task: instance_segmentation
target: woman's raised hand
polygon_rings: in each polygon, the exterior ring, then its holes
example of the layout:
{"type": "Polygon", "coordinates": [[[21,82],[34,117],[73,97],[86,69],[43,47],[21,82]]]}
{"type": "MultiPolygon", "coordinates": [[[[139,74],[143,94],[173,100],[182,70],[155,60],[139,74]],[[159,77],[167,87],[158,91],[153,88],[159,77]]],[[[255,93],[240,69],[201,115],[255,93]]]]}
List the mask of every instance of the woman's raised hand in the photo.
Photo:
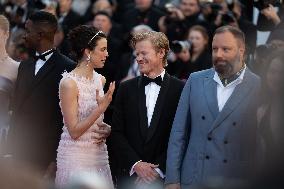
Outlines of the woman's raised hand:
{"type": "Polygon", "coordinates": [[[106,94],[105,94],[101,97],[99,94],[99,90],[96,90],[96,100],[98,104],[98,107],[101,111],[103,113],[105,112],[108,106],[112,100],[112,96],[115,89],[115,82],[111,82],[109,86],[109,88],[106,94]]]}

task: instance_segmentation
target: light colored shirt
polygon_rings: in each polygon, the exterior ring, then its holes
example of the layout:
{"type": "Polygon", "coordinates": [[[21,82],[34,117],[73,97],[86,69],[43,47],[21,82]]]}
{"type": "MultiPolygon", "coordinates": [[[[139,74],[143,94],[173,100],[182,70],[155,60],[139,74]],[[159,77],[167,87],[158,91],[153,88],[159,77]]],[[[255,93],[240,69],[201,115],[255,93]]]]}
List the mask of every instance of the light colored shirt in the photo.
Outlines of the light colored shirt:
{"type": "MultiPolygon", "coordinates": [[[[148,124],[148,128],[150,125],[151,121],[156,103],[160,90],[161,86],[160,86],[153,82],[152,82],[145,86],[146,104],[147,112],[148,124]]],[[[162,171],[158,168],[155,168],[155,169],[161,178],[164,178],[165,176],[162,171]]],[[[140,161],[136,162],[132,167],[130,171],[130,176],[134,174],[134,168],[136,164],[142,161],[141,159],[140,161]]],[[[162,76],[161,77],[163,81],[163,79],[165,74],[165,70],[163,70],[161,74],[156,77],[162,76]]]]}
{"type": "Polygon", "coordinates": [[[213,78],[217,83],[217,97],[219,112],[221,112],[227,101],[232,94],[238,84],[239,85],[243,80],[244,74],[246,70],[246,65],[245,67],[238,78],[230,83],[226,86],[224,86],[217,72],[216,71],[213,78]]]}
{"type": "MultiPolygon", "coordinates": [[[[160,90],[161,86],[160,86],[153,82],[152,82],[145,86],[146,105],[147,110],[148,126],[149,127],[150,125],[154,110],[156,103],[160,90]]],[[[162,80],[163,80],[165,74],[165,70],[163,70],[163,72],[158,76],[161,76],[162,80]]]]}
{"type": "Polygon", "coordinates": [[[62,13],[58,19],[58,23],[61,24],[63,23],[61,22],[63,22],[65,17],[67,16],[67,12],[63,13],[62,13]]]}
{"type": "MultiPolygon", "coordinates": [[[[51,53],[45,56],[46,60],[46,61],[44,61],[40,59],[38,59],[35,65],[35,76],[37,74],[39,70],[40,70],[47,60],[51,57],[53,53],[51,53]]],[[[46,51],[43,53],[42,54],[46,53],[52,50],[51,48],[50,50],[46,51]]],[[[36,52],[36,56],[40,55],[38,54],[40,53],[36,52]]]]}

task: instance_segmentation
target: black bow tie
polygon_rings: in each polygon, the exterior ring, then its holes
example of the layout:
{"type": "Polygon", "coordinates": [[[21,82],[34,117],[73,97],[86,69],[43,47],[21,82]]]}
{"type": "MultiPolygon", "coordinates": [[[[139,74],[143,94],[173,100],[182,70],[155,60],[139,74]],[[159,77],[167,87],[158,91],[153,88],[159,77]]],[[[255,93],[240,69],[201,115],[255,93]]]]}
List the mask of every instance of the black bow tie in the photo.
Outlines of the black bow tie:
{"type": "Polygon", "coordinates": [[[162,80],[161,76],[159,76],[153,79],[145,76],[142,77],[143,85],[145,86],[152,82],[156,83],[157,85],[161,86],[162,80]]]}
{"type": "Polygon", "coordinates": [[[54,52],[56,50],[53,49],[49,51],[42,54],[36,55],[34,55],[35,62],[36,61],[40,59],[44,61],[46,61],[46,56],[54,52]]]}

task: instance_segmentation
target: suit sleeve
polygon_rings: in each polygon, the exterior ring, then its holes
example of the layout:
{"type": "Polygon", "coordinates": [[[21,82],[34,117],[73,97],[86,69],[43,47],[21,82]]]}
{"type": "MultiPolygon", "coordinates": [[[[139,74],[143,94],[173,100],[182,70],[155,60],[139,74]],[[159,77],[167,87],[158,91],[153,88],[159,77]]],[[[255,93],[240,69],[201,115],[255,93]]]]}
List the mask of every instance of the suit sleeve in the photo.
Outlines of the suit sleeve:
{"type": "Polygon", "coordinates": [[[189,138],[190,132],[190,124],[191,120],[190,116],[190,103],[189,105],[190,98],[191,80],[190,76],[182,92],[177,109],[174,120],[173,125],[170,136],[168,146],[167,156],[166,169],[166,179],[165,184],[180,183],[180,179],[181,167],[183,159],[187,146],[189,138]]]}
{"type": "Polygon", "coordinates": [[[119,159],[122,164],[123,162],[123,167],[127,169],[127,171],[130,171],[131,167],[138,161],[142,159],[138,156],[138,155],[130,145],[127,139],[124,134],[125,129],[125,119],[127,119],[125,110],[123,107],[125,104],[125,100],[127,100],[125,96],[127,93],[126,86],[122,83],[119,88],[117,94],[115,98],[114,106],[114,110],[112,118],[112,125],[111,142],[114,153],[115,156],[119,159]]]}

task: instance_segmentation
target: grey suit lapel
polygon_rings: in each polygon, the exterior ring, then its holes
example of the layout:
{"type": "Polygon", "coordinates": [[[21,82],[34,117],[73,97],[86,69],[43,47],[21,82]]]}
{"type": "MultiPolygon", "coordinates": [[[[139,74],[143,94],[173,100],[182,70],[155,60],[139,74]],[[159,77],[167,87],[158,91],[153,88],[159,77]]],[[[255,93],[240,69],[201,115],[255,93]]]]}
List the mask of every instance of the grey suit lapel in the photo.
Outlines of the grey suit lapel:
{"type": "Polygon", "coordinates": [[[217,83],[213,80],[214,72],[213,68],[212,71],[208,76],[204,78],[204,92],[207,103],[211,113],[214,118],[215,119],[219,113],[218,107],[217,96],[217,83]]]}
{"type": "Polygon", "coordinates": [[[212,127],[211,131],[218,127],[222,122],[225,119],[230,115],[232,111],[236,109],[236,108],[248,94],[253,86],[251,85],[253,85],[251,77],[252,77],[252,73],[247,69],[246,69],[244,77],[242,82],[238,85],[236,87],[232,94],[227,101],[221,112],[220,112],[212,126],[212,127]]]}

